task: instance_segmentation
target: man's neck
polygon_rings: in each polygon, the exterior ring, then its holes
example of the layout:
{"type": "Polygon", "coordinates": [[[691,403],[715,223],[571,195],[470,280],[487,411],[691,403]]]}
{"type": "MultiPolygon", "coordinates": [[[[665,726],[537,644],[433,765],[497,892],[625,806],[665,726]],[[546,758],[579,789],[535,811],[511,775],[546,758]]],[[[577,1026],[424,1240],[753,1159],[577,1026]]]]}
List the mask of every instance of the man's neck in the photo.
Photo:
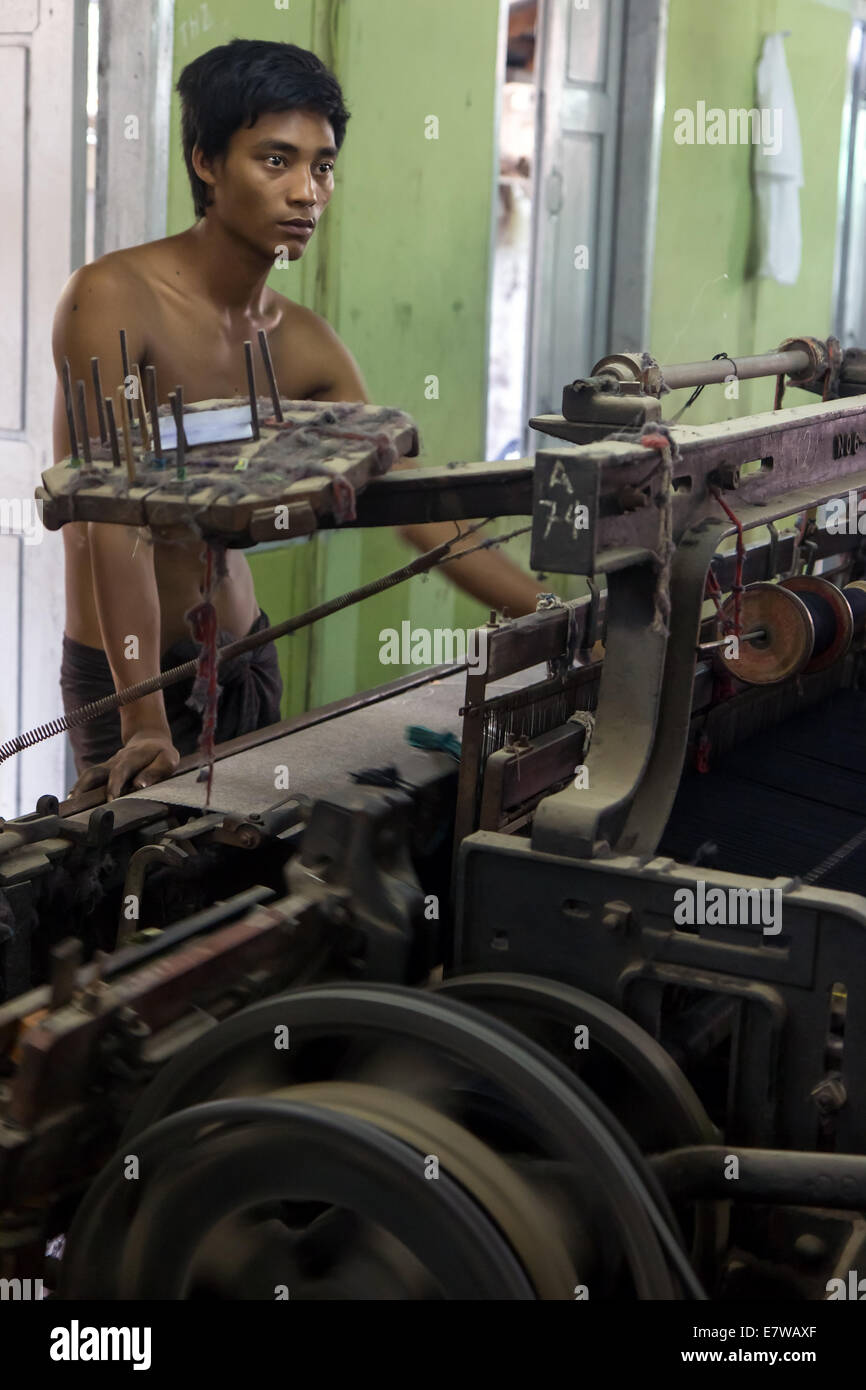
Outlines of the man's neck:
{"type": "Polygon", "coordinates": [[[192,252],[191,261],[193,272],[205,296],[218,307],[233,315],[248,315],[255,318],[263,316],[265,284],[272,267],[246,243],[239,240],[222,224],[205,217],[181,235],[192,252]]]}

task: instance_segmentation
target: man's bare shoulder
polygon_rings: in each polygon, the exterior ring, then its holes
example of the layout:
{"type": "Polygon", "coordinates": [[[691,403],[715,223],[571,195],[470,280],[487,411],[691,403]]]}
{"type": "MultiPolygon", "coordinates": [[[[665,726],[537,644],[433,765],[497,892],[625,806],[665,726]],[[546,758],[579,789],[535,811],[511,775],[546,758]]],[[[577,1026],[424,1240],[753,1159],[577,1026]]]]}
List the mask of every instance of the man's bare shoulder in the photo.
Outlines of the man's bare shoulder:
{"type": "Polygon", "coordinates": [[[275,291],[271,291],[270,311],[277,321],[275,331],[279,336],[296,341],[299,335],[313,339],[323,340],[335,332],[321,315],[275,291]]]}
{"type": "Polygon", "coordinates": [[[60,318],[79,313],[100,313],[108,309],[116,310],[125,305],[131,306],[145,303],[151,292],[139,258],[135,254],[140,248],[130,248],[110,253],[78,268],[68,279],[58,302],[57,311],[60,318]]]}
{"type": "Polygon", "coordinates": [[[310,378],[304,395],[311,398],[368,400],[366,385],[357,363],[349,350],[330,323],[316,312],[274,292],[269,308],[278,322],[270,334],[272,347],[295,361],[302,358],[310,378]]]}

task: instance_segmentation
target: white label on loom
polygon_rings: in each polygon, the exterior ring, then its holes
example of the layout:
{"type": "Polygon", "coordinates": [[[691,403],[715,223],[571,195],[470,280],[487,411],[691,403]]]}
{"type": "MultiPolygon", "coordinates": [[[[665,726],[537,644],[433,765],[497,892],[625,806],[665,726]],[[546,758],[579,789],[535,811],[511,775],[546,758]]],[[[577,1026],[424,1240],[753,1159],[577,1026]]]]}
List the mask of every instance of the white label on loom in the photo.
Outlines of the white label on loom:
{"type": "MultiPolygon", "coordinates": [[[[210,443],[240,441],[254,438],[249,404],[216,410],[206,410],[185,412],[183,418],[185,442],[188,447],[210,443]]],[[[177,444],[177,433],[175,423],[171,417],[159,416],[160,438],[163,449],[174,449],[177,444]]]]}

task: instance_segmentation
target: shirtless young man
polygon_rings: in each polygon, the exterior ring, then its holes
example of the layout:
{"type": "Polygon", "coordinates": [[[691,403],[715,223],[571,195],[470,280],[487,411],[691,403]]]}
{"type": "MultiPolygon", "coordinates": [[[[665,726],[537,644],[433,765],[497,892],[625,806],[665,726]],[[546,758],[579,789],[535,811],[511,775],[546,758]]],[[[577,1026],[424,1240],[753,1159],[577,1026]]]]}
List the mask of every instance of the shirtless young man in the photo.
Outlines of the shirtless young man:
{"type": "MultiPolygon", "coordinates": [[[[107,255],[75,272],[63,291],[55,316],[53,347],[58,376],[54,418],[54,459],[68,456],[69,448],[60,372],[68,357],[73,381],[85,381],[91,434],[97,417],[89,361],[98,356],[106,394],[123,380],[118,330],[125,328],[130,362],[156,367],[161,402],[180,382],[185,402],[247,395],[243,343],[266,329],[281,394],[290,399],[369,401],[358,363],[324,319],[266,286],[279,247],[287,247],[290,260],[299,260],[334,192],[334,167],[349,119],[338,83],[314,55],[289,44],[236,40],[197,58],[180,75],[183,143],[198,221],[182,234],[107,255]]],[[[62,679],[65,709],[157,675],[167,652],[190,635],[185,614],[202,600],[205,548],[189,531],[140,535],[136,527],[76,522],[65,526],[66,614],[62,679]],[[130,634],[138,637],[138,659],[127,658],[130,634]]],[[[76,735],[77,794],[105,783],[109,800],[132,784],[143,787],[170,775],[180,760],[177,731],[189,687],[175,686],[170,719],[163,691],[122,708],[112,721],[94,721],[76,735]]],[[[447,567],[454,581],[490,607],[508,607],[514,616],[534,610],[538,585],[497,551],[483,551],[447,567]]],[[[213,596],[223,642],[266,624],[257,605],[250,568],[241,550],[228,550],[228,572],[213,596]]],[[[272,659],[263,661],[257,707],[248,726],[217,732],[217,742],[279,719],[279,677],[272,659]]],[[[401,527],[399,534],[423,551],[454,535],[452,524],[401,527]]]]}

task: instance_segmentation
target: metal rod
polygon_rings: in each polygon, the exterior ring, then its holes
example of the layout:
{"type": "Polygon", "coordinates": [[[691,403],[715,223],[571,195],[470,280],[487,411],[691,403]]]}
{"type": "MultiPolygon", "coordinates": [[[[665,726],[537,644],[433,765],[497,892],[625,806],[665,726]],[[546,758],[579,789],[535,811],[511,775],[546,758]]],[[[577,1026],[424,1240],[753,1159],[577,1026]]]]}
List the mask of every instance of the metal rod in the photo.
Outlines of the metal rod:
{"type": "Polygon", "coordinates": [[[138,363],[133,363],[132,372],[136,379],[137,385],[137,400],[141,441],[144,450],[150,452],[150,435],[146,415],[146,405],[144,397],[144,390],[140,371],[138,363]]]}
{"type": "MultiPolygon", "coordinates": [[[[720,639],[699,644],[697,650],[702,653],[719,648],[727,644],[736,634],[732,633],[720,639]]],[[[768,635],[765,629],[758,629],[752,632],[740,635],[739,641],[753,641],[768,635]]]]}
{"type": "Polygon", "coordinates": [[[792,349],[787,351],[751,356],[664,366],[660,368],[665,384],[672,390],[693,386],[721,383],[734,372],[738,380],[784,375],[798,375],[809,369],[812,364],[808,353],[800,349],[792,349]]]}
{"type": "Polygon", "coordinates": [[[130,485],[135,483],[135,466],[129,418],[125,405],[127,404],[123,386],[118,386],[116,390],[116,397],[120,414],[123,439],[124,456],[130,485]]]}
{"type": "Polygon", "coordinates": [[[101,445],[105,445],[108,441],[105,417],[103,405],[103,396],[99,363],[98,357],[94,356],[91,360],[91,368],[101,445]]]}
{"type": "Polygon", "coordinates": [[[78,443],[74,415],[72,387],[71,380],[71,372],[68,358],[64,358],[62,378],[64,396],[70,445],[70,457],[74,460],[79,460],[78,443]]]}
{"type": "Polygon", "coordinates": [[[275,419],[282,422],[284,418],[278,389],[266,332],[262,328],[258,332],[258,339],[273,402],[275,419]]]}
{"type": "Polygon", "coordinates": [[[81,443],[85,462],[89,465],[92,461],[90,446],[89,427],[87,412],[85,383],[80,380],[76,383],[78,414],[78,425],[81,432],[81,443]]]}
{"type": "Polygon", "coordinates": [[[111,452],[114,467],[121,467],[121,461],[117,429],[114,411],[114,404],[110,397],[105,397],[104,402],[107,427],[108,440],[111,452]]]}
{"type": "Polygon", "coordinates": [[[811,1207],[852,1209],[866,1205],[866,1156],[858,1154],[820,1153],[724,1146],[705,1145],[672,1150],[649,1160],[668,1195],[680,1201],[715,1201],[730,1196],[730,1181],[725,1178],[725,1162],[732,1154],[738,1158],[737,1200],[811,1207]]]}
{"type": "Polygon", "coordinates": [[[158,394],[156,368],[152,364],[145,367],[145,376],[148,408],[150,412],[150,422],[153,440],[153,452],[155,456],[160,457],[162,451],[159,420],[158,394]]]}
{"type": "Polygon", "coordinates": [[[183,478],[185,474],[185,450],[186,444],[185,440],[183,416],[183,388],[179,385],[169,397],[175,421],[177,438],[176,445],[176,464],[178,477],[183,478]]]}
{"type": "MultiPolygon", "coordinates": [[[[130,370],[126,332],[122,327],[119,331],[121,351],[123,378],[124,389],[130,375],[130,370]]],[[[127,416],[130,427],[134,424],[132,412],[132,407],[129,399],[124,396],[125,403],[123,409],[124,414],[127,416]]]]}
{"type": "Polygon", "coordinates": [[[244,343],[244,348],[251,416],[253,431],[253,438],[256,440],[260,439],[260,429],[257,405],[254,369],[251,342],[247,339],[244,343]]]}
{"type": "MultiPolygon", "coordinates": [[[[532,527],[526,526],[504,535],[493,536],[452,556],[447,553],[458,542],[464,540],[489,523],[491,517],[473,523],[457,536],[440,544],[403,567],[346,594],[341,595],[283,623],[260,631],[218,649],[216,656],[218,665],[243,652],[253,649],[279,637],[311,625],[319,620],[453,559],[459,559],[476,550],[501,545],[516,536],[526,534],[532,527]]],[[[158,675],[79,707],[63,716],[0,745],[0,764],[25,748],[119,708],[195,675],[199,658],[194,658],[158,675]]],[[[425,681],[431,676],[428,670],[424,675],[425,681]]]]}

